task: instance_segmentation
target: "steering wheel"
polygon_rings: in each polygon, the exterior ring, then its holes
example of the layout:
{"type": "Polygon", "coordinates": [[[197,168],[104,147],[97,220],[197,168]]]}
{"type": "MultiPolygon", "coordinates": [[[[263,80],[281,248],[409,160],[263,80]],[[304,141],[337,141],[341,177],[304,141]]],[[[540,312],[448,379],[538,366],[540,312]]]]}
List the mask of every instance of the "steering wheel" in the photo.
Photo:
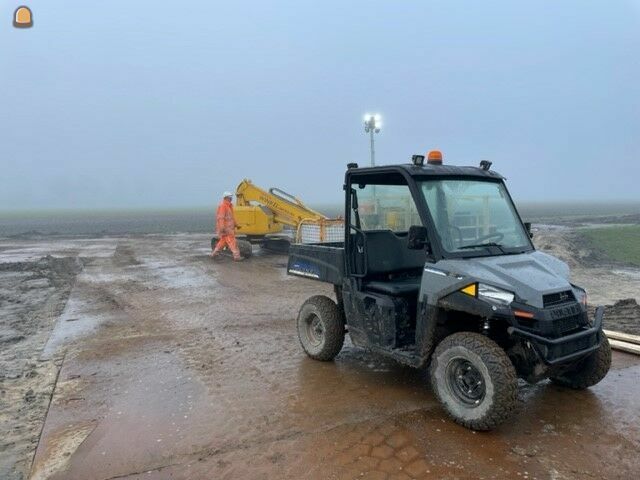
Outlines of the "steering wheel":
{"type": "Polygon", "coordinates": [[[484,240],[488,240],[494,238],[495,238],[496,243],[504,238],[504,234],[500,232],[494,232],[483,236],[476,239],[475,242],[479,243],[483,243],[484,240]]]}

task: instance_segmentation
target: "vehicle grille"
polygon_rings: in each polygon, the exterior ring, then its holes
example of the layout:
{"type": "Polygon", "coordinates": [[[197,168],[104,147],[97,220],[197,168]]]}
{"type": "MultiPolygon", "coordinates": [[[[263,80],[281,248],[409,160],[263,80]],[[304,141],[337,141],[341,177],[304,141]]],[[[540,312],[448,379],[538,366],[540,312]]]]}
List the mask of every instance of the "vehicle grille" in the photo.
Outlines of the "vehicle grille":
{"type": "Polygon", "coordinates": [[[575,301],[575,297],[571,289],[566,291],[559,292],[548,294],[543,296],[543,302],[544,308],[546,308],[570,302],[575,301]]]}
{"type": "Polygon", "coordinates": [[[584,314],[580,313],[571,316],[555,320],[553,324],[554,333],[558,336],[562,336],[573,331],[577,330],[585,325],[585,321],[584,314]]]}

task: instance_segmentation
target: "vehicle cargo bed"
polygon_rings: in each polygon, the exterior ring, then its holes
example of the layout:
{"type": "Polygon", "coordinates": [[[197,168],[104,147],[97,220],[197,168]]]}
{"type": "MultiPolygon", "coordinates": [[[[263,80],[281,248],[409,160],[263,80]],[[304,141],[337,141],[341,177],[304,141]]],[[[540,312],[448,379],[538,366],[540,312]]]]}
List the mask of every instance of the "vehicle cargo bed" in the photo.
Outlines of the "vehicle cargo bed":
{"type": "Polygon", "coordinates": [[[293,244],[290,246],[287,272],[292,275],[309,278],[338,285],[342,285],[342,281],[344,266],[344,245],[341,241],[334,243],[308,244],[293,244]]]}

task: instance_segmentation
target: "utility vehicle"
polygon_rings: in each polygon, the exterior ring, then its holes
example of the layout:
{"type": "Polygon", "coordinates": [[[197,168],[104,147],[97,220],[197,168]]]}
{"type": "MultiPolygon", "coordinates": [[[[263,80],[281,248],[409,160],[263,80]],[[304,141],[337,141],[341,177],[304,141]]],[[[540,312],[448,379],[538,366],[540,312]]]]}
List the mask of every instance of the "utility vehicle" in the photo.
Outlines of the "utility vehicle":
{"type": "Polygon", "coordinates": [[[611,348],[602,330],[603,307],[597,307],[593,318],[587,317],[587,292],[569,281],[569,267],[557,258],[536,250],[531,240],[531,225],[523,223],[505,186],[505,178],[490,169],[491,163],[483,160],[478,167],[443,165],[441,152],[432,151],[426,164],[424,155],[414,155],[411,164],[362,168],[349,163],[344,180],[345,199],[344,242],[291,245],[287,273],[333,284],[337,302],[326,296],[312,296],[302,305],[296,323],[301,346],[312,359],[329,361],[340,352],[347,331],[354,345],[366,348],[415,368],[429,367],[432,388],[453,420],[473,430],[490,430],[512,415],[516,405],[518,377],[533,383],[549,378],[554,383],[574,389],[588,388],[604,378],[611,364],[611,348]]]}

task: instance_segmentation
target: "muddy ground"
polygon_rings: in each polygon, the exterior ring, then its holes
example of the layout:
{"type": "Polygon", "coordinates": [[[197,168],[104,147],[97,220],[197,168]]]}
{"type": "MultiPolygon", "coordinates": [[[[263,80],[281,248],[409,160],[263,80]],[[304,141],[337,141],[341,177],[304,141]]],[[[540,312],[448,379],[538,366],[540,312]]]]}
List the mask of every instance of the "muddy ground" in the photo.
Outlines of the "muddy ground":
{"type": "MultiPolygon", "coordinates": [[[[333,363],[310,361],[300,350],[295,331],[295,316],[300,305],[310,294],[331,293],[323,284],[285,276],[285,256],[261,255],[239,264],[224,260],[214,264],[207,256],[207,235],[149,235],[136,237],[8,239],[0,241],[0,479],[175,479],[300,478],[323,479],[364,478],[521,478],[534,479],[633,478],[640,469],[640,411],[635,400],[640,394],[640,358],[616,353],[612,373],[594,389],[582,392],[566,391],[548,383],[520,388],[521,407],[517,417],[492,433],[475,433],[451,423],[436,402],[423,372],[400,366],[347,345],[333,363]]],[[[587,286],[593,302],[609,302],[636,297],[640,281],[635,271],[593,260],[567,243],[567,230],[538,231],[538,244],[573,262],[575,282],[587,286]]]]}

